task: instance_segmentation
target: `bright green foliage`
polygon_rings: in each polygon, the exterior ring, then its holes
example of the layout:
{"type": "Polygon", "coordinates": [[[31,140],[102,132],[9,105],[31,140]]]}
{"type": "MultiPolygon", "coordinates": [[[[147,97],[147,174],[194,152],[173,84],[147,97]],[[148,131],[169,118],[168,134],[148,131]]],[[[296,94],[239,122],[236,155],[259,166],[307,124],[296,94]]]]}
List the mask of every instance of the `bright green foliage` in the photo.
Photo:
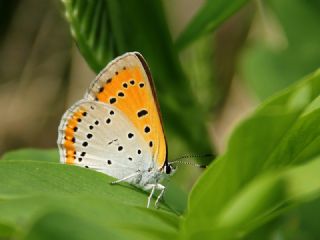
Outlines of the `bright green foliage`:
{"type": "Polygon", "coordinates": [[[42,149],[19,149],[21,150],[10,151],[4,154],[1,158],[1,160],[36,160],[41,161],[43,160],[47,162],[59,162],[59,154],[57,149],[48,150],[42,149]]]}
{"type": "Polygon", "coordinates": [[[314,219],[317,219],[317,216],[320,216],[320,198],[316,198],[316,199],[306,202],[302,205],[295,208],[290,209],[284,216],[280,216],[268,224],[273,226],[269,232],[265,231],[261,234],[259,234],[260,229],[264,230],[263,229],[263,225],[250,235],[251,239],[256,239],[260,235],[264,235],[265,239],[271,239],[271,236],[277,234],[282,235],[284,239],[317,239],[320,234],[319,223],[314,219]]]}
{"type": "Polygon", "coordinates": [[[213,31],[225,20],[229,17],[241,7],[249,0],[233,0],[231,1],[217,0],[214,1],[206,1],[196,15],[191,21],[181,34],[178,39],[176,43],[177,47],[181,49],[185,47],[203,35],[207,34],[213,31]]]}
{"type": "Polygon", "coordinates": [[[319,125],[320,113],[320,71],[307,78],[307,79],[263,103],[254,114],[236,129],[230,139],[227,151],[212,165],[199,181],[191,193],[188,214],[185,223],[185,231],[189,234],[196,237],[209,234],[218,235],[222,237],[227,233],[233,236],[254,229],[262,222],[279,212],[282,208],[300,201],[310,195],[320,193],[320,181],[318,173],[320,169],[320,129],[319,125]]]}
{"type": "Polygon", "coordinates": [[[70,24],[71,32],[74,38],[77,39],[77,45],[90,66],[95,72],[99,72],[115,55],[114,44],[110,24],[107,5],[105,0],[86,1],[78,0],[63,0],[65,7],[65,14],[70,24]]]}
{"type": "Polygon", "coordinates": [[[135,207],[131,207],[127,205],[112,201],[108,198],[102,197],[85,195],[58,195],[25,197],[1,203],[0,208],[2,214],[0,219],[11,223],[18,230],[24,230],[23,235],[27,235],[26,239],[40,235],[44,239],[89,239],[88,236],[99,236],[104,237],[109,235],[114,236],[121,236],[121,239],[147,239],[148,235],[155,237],[159,236],[158,231],[163,235],[172,236],[176,235],[178,227],[175,222],[177,222],[177,216],[160,211],[155,214],[157,210],[147,211],[143,208],[135,207]],[[29,223],[33,223],[30,229],[28,227],[29,223]]]}
{"type": "Polygon", "coordinates": [[[320,20],[320,14],[319,16],[320,6],[318,0],[305,1],[295,0],[284,0],[280,1],[274,0],[260,2],[266,7],[261,11],[262,19],[265,23],[264,28],[260,29],[262,33],[252,46],[245,50],[241,64],[244,78],[257,96],[261,99],[263,99],[288,86],[319,67],[320,50],[319,46],[320,38],[319,24],[320,20]],[[275,34],[272,26],[267,24],[271,22],[277,25],[275,34]],[[275,40],[265,41],[271,37],[275,40]],[[269,21],[272,16],[274,21],[269,21]]]}
{"type": "Polygon", "coordinates": [[[83,234],[82,230],[87,232],[84,236],[95,236],[97,230],[104,236],[109,233],[127,236],[123,239],[130,239],[130,235],[137,235],[137,237],[143,237],[146,232],[157,237],[157,230],[158,226],[162,229],[162,233],[173,237],[177,233],[178,225],[177,227],[178,218],[174,215],[159,211],[155,214],[155,210],[151,211],[147,211],[143,208],[129,206],[120,202],[112,201],[108,198],[96,195],[82,194],[75,194],[67,196],[65,195],[55,195],[26,197],[4,202],[0,204],[0,209],[2,213],[0,219],[8,222],[14,226],[17,230],[21,229],[28,232],[31,231],[28,235],[41,234],[47,234],[42,239],[53,238],[59,236],[77,237],[75,239],[83,234]],[[130,230],[128,233],[124,229],[130,230]]]}
{"type": "Polygon", "coordinates": [[[14,227],[9,224],[0,222],[0,238],[6,238],[4,239],[11,237],[15,232],[15,231],[14,227]]]}
{"type": "MultiPolygon", "coordinates": [[[[147,199],[147,195],[138,189],[126,184],[113,186],[109,184],[113,179],[103,174],[82,168],[54,163],[38,161],[4,160],[0,162],[0,203],[0,223],[4,222],[18,230],[26,231],[26,226],[32,222],[36,221],[31,234],[40,234],[32,232],[37,228],[42,235],[45,227],[46,220],[50,222],[62,211],[64,214],[62,219],[77,218],[80,226],[89,221],[92,231],[101,228],[101,224],[105,230],[106,225],[115,228],[115,225],[120,225],[119,228],[126,228],[126,226],[137,226],[140,230],[133,230],[139,237],[141,232],[152,232],[149,234],[154,234],[152,230],[161,226],[163,233],[171,235],[176,233],[178,219],[175,214],[166,213],[170,210],[164,205],[157,210],[147,211],[145,208],[147,199]],[[37,225],[38,218],[46,218],[43,224],[37,225]]],[[[73,228],[77,227],[77,221],[68,222],[64,223],[60,221],[57,223],[61,228],[61,232],[57,232],[58,235],[65,234],[65,230],[69,229],[70,235],[73,231],[73,228]]],[[[7,234],[8,230],[0,228],[0,236],[7,234]]],[[[92,234],[89,227],[88,234],[92,234]]],[[[57,235],[51,235],[52,238],[57,235]]],[[[47,233],[49,238],[50,232],[47,233]]]]}

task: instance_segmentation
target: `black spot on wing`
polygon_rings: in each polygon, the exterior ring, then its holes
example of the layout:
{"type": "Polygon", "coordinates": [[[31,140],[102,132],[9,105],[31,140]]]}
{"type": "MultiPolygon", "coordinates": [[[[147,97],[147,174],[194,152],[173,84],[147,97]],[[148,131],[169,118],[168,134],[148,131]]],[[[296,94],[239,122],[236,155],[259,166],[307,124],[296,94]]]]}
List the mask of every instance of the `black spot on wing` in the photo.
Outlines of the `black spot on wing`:
{"type": "Polygon", "coordinates": [[[109,99],[109,103],[112,104],[114,104],[116,102],[116,98],[113,97],[109,99]]]}
{"type": "Polygon", "coordinates": [[[128,133],[128,138],[130,139],[135,135],[133,133],[128,133]]]}
{"type": "Polygon", "coordinates": [[[145,133],[149,133],[150,131],[150,127],[148,126],[147,125],[144,129],[145,133]]]}
{"type": "Polygon", "coordinates": [[[90,139],[94,136],[90,133],[88,133],[87,136],[88,139],[90,139]]]}
{"type": "Polygon", "coordinates": [[[140,118],[148,114],[148,111],[144,109],[142,110],[140,110],[137,114],[138,117],[140,118]]]}

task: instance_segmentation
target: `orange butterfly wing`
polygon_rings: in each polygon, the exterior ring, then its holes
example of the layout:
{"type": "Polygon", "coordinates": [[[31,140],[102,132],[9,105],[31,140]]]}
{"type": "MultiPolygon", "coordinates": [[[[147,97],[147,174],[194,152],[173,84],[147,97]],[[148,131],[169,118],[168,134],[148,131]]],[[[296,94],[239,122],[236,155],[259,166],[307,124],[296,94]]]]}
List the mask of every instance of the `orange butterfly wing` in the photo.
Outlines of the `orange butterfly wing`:
{"type": "Polygon", "coordinates": [[[147,142],[151,150],[153,158],[160,169],[165,163],[167,155],[167,148],[161,118],[160,111],[155,92],[152,78],[147,64],[142,55],[136,52],[131,53],[127,53],[117,58],[110,63],[106,67],[91,84],[85,98],[92,100],[100,101],[114,106],[123,112],[127,116],[147,142]]]}

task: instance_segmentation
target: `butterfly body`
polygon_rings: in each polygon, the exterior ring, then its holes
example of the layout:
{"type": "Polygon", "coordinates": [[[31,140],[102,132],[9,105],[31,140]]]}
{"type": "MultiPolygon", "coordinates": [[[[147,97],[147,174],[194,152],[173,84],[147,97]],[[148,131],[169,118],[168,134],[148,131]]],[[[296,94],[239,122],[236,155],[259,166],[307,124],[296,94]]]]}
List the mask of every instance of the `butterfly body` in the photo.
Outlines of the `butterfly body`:
{"type": "Polygon", "coordinates": [[[60,155],[60,161],[64,163],[89,168],[109,175],[118,179],[115,183],[126,181],[145,190],[151,190],[147,206],[149,206],[152,195],[156,189],[161,190],[157,203],[165,188],[159,183],[165,175],[173,173],[167,159],[167,148],[159,109],[151,76],[145,60],[139,53],[134,52],[122,55],[110,63],[97,77],[91,84],[84,98],[73,105],[63,116],[59,128],[58,144],[60,155]]]}

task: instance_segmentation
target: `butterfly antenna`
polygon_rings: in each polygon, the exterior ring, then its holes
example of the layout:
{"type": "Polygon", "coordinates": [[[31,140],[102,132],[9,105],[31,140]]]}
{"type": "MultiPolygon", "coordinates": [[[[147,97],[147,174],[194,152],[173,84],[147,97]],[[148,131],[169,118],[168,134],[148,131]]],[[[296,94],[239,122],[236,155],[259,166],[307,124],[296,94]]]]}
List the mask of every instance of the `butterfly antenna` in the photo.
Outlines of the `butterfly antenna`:
{"type": "Polygon", "coordinates": [[[199,158],[215,157],[215,155],[211,154],[191,154],[189,155],[185,155],[175,159],[172,161],[168,163],[173,164],[181,164],[190,165],[201,168],[206,168],[207,166],[208,165],[198,164],[191,162],[179,161],[182,159],[199,158]]]}
{"type": "Polygon", "coordinates": [[[192,162],[188,162],[177,160],[175,161],[169,162],[170,166],[171,165],[181,164],[194,166],[200,168],[206,168],[207,166],[208,165],[197,164],[192,162]]]}
{"type": "Polygon", "coordinates": [[[184,155],[173,160],[174,161],[180,160],[183,159],[197,158],[201,158],[214,157],[215,159],[215,155],[211,154],[191,154],[187,155],[184,155]]]}

